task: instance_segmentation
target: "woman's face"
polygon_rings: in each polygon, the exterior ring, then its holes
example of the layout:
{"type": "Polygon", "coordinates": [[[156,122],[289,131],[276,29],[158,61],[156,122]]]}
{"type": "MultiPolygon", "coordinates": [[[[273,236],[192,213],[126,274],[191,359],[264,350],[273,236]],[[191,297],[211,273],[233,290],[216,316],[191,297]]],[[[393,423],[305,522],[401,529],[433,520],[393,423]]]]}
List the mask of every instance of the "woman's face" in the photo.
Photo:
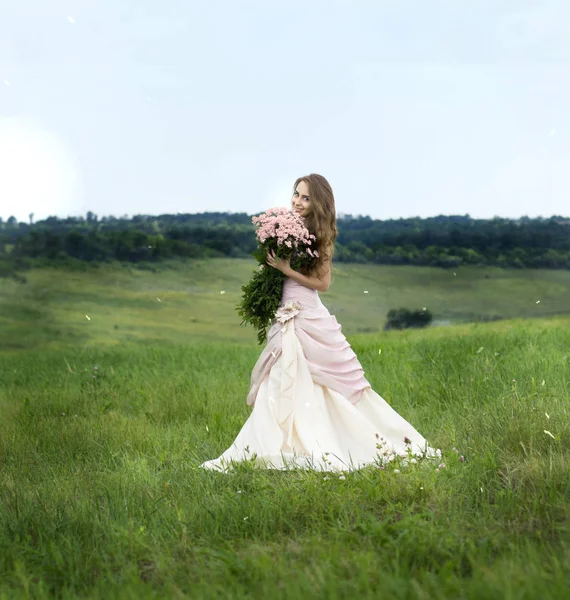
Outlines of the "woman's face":
{"type": "Polygon", "coordinates": [[[292,210],[298,213],[304,218],[308,216],[311,212],[311,202],[309,194],[309,187],[305,181],[298,182],[298,184],[293,194],[292,201],[292,210]]]}

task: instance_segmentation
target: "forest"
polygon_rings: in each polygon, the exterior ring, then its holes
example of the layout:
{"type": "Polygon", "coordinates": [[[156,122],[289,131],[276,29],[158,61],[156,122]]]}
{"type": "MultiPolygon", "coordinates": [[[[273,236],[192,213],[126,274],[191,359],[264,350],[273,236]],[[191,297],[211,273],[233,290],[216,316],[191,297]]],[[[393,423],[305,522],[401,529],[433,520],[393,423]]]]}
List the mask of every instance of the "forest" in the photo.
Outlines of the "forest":
{"type": "MultiPolygon", "coordinates": [[[[0,262],[5,268],[17,263],[21,269],[31,262],[107,262],[112,260],[131,262],[156,262],[171,258],[249,257],[255,248],[254,227],[247,213],[214,213],[146,215],[100,217],[89,211],[85,217],[49,218],[35,223],[31,213],[28,224],[13,217],[0,221],[0,262]]],[[[462,265],[478,265],[520,268],[570,269],[570,219],[561,216],[512,219],[503,218],[475,219],[468,215],[378,220],[367,216],[339,215],[335,261],[343,262],[400,265],[423,265],[452,268],[462,265]]]]}

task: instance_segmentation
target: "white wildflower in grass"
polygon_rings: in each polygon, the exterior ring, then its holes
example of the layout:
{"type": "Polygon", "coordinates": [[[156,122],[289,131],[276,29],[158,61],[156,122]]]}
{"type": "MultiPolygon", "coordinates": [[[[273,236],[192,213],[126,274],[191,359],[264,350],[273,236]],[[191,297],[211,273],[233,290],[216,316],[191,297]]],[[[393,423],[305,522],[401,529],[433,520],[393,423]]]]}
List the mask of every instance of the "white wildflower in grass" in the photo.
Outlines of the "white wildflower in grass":
{"type": "Polygon", "coordinates": [[[369,293],[368,290],[364,290],[364,294],[368,294],[369,293]]]}
{"type": "Polygon", "coordinates": [[[379,355],[381,355],[382,351],[382,349],[379,349],[378,352],[379,355]]]}
{"type": "Polygon", "coordinates": [[[476,352],[476,354],[478,354],[482,352],[484,348],[484,347],[481,346],[476,352]]]}
{"type": "Polygon", "coordinates": [[[343,481],[347,479],[346,478],[344,475],[340,475],[342,476],[339,476],[339,480],[343,481]]]}
{"type": "Polygon", "coordinates": [[[400,470],[399,469],[395,469],[392,471],[396,474],[399,474],[400,472],[400,470]]]}
{"type": "Polygon", "coordinates": [[[538,304],[542,301],[539,300],[535,302],[537,303],[535,304],[538,304]]]}
{"type": "Polygon", "coordinates": [[[410,461],[411,464],[417,464],[417,459],[415,458],[411,458],[410,461]]]}
{"type": "Polygon", "coordinates": [[[221,292],[220,290],[220,294],[223,295],[226,293],[223,289],[221,292]]]}

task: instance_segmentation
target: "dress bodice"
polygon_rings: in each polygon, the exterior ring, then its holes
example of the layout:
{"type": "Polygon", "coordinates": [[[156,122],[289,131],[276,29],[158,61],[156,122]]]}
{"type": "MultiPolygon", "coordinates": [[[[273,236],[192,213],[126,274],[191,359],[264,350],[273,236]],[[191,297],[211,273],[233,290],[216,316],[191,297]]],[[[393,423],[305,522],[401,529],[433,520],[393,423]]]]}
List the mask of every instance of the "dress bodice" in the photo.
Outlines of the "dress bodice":
{"type": "Polygon", "coordinates": [[[296,300],[305,308],[319,308],[322,304],[317,290],[312,289],[305,286],[288,277],[286,277],[283,284],[282,303],[284,303],[289,300],[296,300]]]}

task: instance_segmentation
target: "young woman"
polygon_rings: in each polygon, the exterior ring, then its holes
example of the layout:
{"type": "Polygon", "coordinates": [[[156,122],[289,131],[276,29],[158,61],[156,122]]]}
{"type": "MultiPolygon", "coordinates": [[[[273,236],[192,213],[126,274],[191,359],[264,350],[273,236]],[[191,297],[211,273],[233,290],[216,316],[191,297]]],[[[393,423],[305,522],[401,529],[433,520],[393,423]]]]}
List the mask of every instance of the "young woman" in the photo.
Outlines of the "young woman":
{"type": "Polygon", "coordinates": [[[231,462],[250,461],[261,467],[278,469],[305,468],[320,470],[347,471],[378,463],[378,457],[386,457],[389,453],[406,455],[409,449],[417,456],[431,456],[436,454],[417,431],[372,389],[354,352],[341,331],[341,327],[319,299],[319,292],[327,292],[331,281],[331,263],[337,231],[333,191],[325,178],[315,173],[298,179],[293,187],[292,208],[302,216],[308,230],[316,236],[320,262],[314,271],[302,273],[292,269],[289,262],[269,252],[266,264],[283,272],[286,277],[283,288],[282,305],[291,300],[297,303],[298,313],[285,323],[274,322],[268,333],[268,341],[253,370],[247,402],[253,410],[231,447],[218,458],[201,464],[204,468],[223,471],[231,467],[231,462]]]}

